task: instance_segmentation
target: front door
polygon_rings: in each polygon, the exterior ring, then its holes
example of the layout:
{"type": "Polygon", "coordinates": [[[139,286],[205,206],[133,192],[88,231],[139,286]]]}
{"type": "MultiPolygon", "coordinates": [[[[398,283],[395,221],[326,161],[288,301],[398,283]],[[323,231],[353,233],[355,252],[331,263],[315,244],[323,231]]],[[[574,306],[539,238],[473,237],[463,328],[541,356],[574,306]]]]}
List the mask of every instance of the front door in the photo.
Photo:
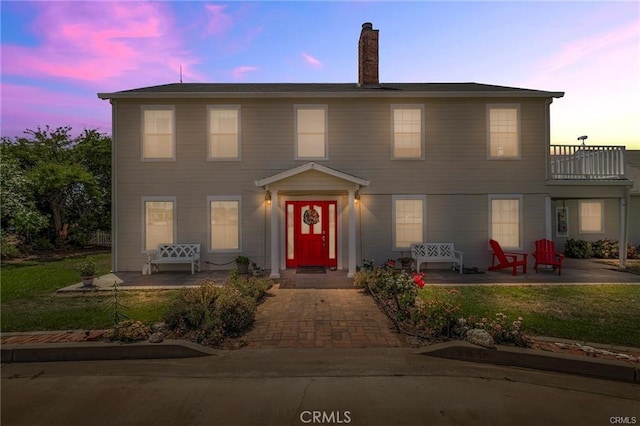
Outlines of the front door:
{"type": "Polygon", "coordinates": [[[287,267],[312,266],[318,266],[333,267],[337,266],[337,201],[286,201],[286,217],[287,267]]]}

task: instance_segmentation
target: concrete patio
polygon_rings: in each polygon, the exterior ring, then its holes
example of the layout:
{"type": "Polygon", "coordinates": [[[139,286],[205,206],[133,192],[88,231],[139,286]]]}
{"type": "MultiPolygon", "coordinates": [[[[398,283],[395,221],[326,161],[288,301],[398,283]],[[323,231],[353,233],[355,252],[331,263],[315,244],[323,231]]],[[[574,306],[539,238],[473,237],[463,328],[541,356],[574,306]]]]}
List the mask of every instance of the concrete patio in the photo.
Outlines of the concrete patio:
{"type": "MultiPolygon", "coordinates": [[[[473,274],[462,274],[446,269],[428,269],[425,273],[425,281],[431,285],[550,285],[607,284],[640,284],[640,275],[620,271],[616,266],[593,259],[572,259],[568,258],[564,261],[562,275],[555,271],[541,269],[537,274],[531,265],[527,268],[527,274],[512,275],[511,269],[473,274]]],[[[95,291],[112,291],[114,282],[118,282],[121,290],[139,290],[176,289],[199,285],[203,280],[208,279],[221,284],[225,282],[231,272],[230,270],[203,270],[192,275],[186,271],[161,272],[143,276],[140,272],[122,272],[106,274],[96,279],[93,287],[85,288],[80,282],[57,291],[61,293],[95,291]]],[[[353,287],[353,281],[344,270],[328,271],[323,274],[297,274],[295,269],[281,271],[281,278],[274,280],[274,284],[284,289],[347,289],[353,287]]]]}

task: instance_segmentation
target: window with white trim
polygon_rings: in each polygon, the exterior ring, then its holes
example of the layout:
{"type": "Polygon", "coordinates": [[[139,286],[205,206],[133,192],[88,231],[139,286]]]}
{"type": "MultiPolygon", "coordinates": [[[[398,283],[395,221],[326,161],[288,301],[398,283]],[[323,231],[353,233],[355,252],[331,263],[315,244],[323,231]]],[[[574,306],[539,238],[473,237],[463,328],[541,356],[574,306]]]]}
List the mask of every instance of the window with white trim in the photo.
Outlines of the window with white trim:
{"type": "Polygon", "coordinates": [[[393,250],[398,251],[405,251],[410,250],[411,245],[424,242],[426,233],[426,195],[398,195],[392,197],[392,228],[393,250]]]}
{"type": "Polygon", "coordinates": [[[604,200],[579,200],[579,233],[604,233],[604,200]]]}
{"type": "Polygon", "coordinates": [[[240,106],[208,106],[208,160],[240,160],[240,106]]]}
{"type": "Polygon", "coordinates": [[[157,249],[158,244],[171,244],[175,242],[176,238],[176,197],[142,197],[143,224],[143,252],[157,249]]]}
{"type": "Polygon", "coordinates": [[[210,251],[215,252],[239,252],[241,249],[241,196],[212,196],[208,198],[209,234],[209,243],[210,251]]]}
{"type": "Polygon", "coordinates": [[[503,249],[522,249],[522,195],[489,195],[489,238],[497,241],[503,249]]]}
{"type": "Polygon", "coordinates": [[[173,106],[143,106],[141,111],[142,119],[142,160],[175,161],[175,111],[173,106]]]}
{"type": "Polygon", "coordinates": [[[328,159],[327,114],[327,105],[294,105],[295,117],[295,159],[328,159]]]}
{"type": "Polygon", "coordinates": [[[421,105],[391,105],[391,112],[392,134],[392,152],[391,154],[393,159],[424,159],[424,107],[421,105]]]}
{"type": "Polygon", "coordinates": [[[517,104],[493,104],[487,106],[487,132],[488,158],[493,159],[520,159],[520,106],[517,104]]]}

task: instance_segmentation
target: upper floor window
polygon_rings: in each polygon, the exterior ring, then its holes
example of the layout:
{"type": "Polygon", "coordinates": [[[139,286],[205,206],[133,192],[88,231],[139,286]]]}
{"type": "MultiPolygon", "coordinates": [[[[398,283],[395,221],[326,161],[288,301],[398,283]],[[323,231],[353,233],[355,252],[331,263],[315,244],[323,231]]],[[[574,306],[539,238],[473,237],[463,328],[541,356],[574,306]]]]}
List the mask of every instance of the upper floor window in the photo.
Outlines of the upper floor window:
{"type": "Polygon", "coordinates": [[[391,105],[392,141],[392,159],[424,159],[424,128],[423,124],[424,120],[424,107],[421,105],[391,105]]]}
{"type": "Polygon", "coordinates": [[[579,233],[604,233],[604,204],[603,200],[579,200],[579,233]]]}
{"type": "Polygon", "coordinates": [[[487,105],[487,133],[488,155],[488,159],[520,159],[520,109],[518,104],[494,104],[492,105],[487,105]]]}
{"type": "Polygon", "coordinates": [[[240,160],[240,106],[210,106],[208,109],[208,159],[213,160],[240,160]]]}
{"type": "Polygon", "coordinates": [[[151,160],[170,161],[175,160],[175,111],[173,106],[142,106],[142,160],[151,160]]]}
{"type": "Polygon", "coordinates": [[[502,247],[508,249],[522,249],[522,195],[489,195],[489,237],[499,242],[502,247]]]}
{"type": "Polygon", "coordinates": [[[295,159],[328,159],[327,116],[327,105],[297,105],[294,107],[295,113],[295,159]]]}

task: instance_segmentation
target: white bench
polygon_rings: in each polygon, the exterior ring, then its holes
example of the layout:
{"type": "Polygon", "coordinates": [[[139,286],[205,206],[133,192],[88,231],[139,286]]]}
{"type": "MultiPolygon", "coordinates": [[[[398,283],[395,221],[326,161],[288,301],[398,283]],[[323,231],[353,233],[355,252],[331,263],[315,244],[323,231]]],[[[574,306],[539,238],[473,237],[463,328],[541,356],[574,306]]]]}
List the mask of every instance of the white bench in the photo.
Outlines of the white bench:
{"type": "Polygon", "coordinates": [[[159,272],[159,264],[171,264],[186,263],[191,265],[191,274],[193,275],[196,269],[200,272],[200,244],[159,244],[153,260],[150,253],[147,253],[148,259],[148,273],[151,274],[152,270],[152,265],[155,265],[159,272]]]}
{"type": "Polygon", "coordinates": [[[411,251],[416,271],[420,272],[421,263],[438,262],[444,262],[457,264],[461,275],[463,272],[463,252],[454,249],[454,243],[424,243],[422,244],[415,244],[411,246],[411,251]]]}

